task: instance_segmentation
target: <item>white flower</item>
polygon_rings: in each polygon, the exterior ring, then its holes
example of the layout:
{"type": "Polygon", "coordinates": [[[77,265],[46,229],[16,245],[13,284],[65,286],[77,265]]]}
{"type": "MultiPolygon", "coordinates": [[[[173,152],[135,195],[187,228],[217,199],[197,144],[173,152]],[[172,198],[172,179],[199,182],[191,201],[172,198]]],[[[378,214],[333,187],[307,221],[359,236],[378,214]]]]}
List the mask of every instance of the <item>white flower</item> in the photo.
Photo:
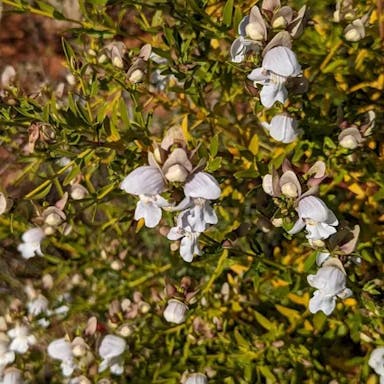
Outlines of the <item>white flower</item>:
{"type": "Polygon", "coordinates": [[[123,362],[120,356],[122,355],[125,350],[126,346],[126,342],[123,338],[113,335],[106,335],[102,341],[99,349],[99,353],[103,360],[100,364],[99,369],[99,373],[110,367],[110,372],[116,375],[121,375],[124,370],[123,362]]]}
{"type": "Polygon", "coordinates": [[[289,48],[282,46],[271,48],[265,55],[262,63],[262,67],[254,69],[247,77],[256,84],[261,84],[263,87],[260,93],[261,102],[265,107],[270,108],[277,101],[284,103],[287,98],[288,94],[285,84],[289,77],[297,77],[301,72],[301,67],[297,61],[295,53],[289,48]]]}
{"type": "Polygon", "coordinates": [[[316,275],[309,275],[307,278],[309,284],[313,287],[317,289],[314,294],[309,303],[309,309],[311,313],[315,313],[319,311],[323,311],[327,315],[331,314],[335,307],[336,303],[336,296],[340,298],[345,298],[351,296],[352,293],[350,289],[346,288],[346,275],[339,260],[331,259],[325,262],[321,268],[317,271],[316,275]]]}
{"type": "Polygon", "coordinates": [[[174,299],[170,299],[167,304],[167,306],[164,311],[163,315],[166,321],[177,324],[180,324],[184,322],[186,318],[186,315],[188,310],[188,306],[182,302],[178,300],[174,299]]]}
{"type": "Polygon", "coordinates": [[[23,258],[28,259],[36,255],[43,256],[41,249],[41,242],[45,236],[44,232],[41,228],[32,228],[26,231],[22,236],[22,243],[18,245],[18,251],[21,252],[23,258]]]}
{"type": "Polygon", "coordinates": [[[284,114],[280,114],[274,116],[269,124],[264,122],[263,125],[268,131],[273,138],[278,141],[284,143],[289,143],[293,142],[297,138],[301,131],[297,129],[297,121],[294,119],[284,114]]]}
{"type": "Polygon", "coordinates": [[[189,223],[190,227],[194,229],[195,232],[203,232],[207,229],[209,225],[217,224],[218,220],[217,216],[214,210],[210,205],[210,201],[202,198],[195,198],[185,197],[177,206],[172,208],[174,211],[188,208],[185,214],[187,222],[189,223]]]}
{"type": "Polygon", "coordinates": [[[61,361],[61,367],[63,375],[68,377],[68,376],[72,375],[73,371],[76,369],[76,365],[74,361],[74,358],[71,343],[64,338],[60,338],[51,342],[48,346],[48,352],[49,356],[53,358],[61,361]]]}
{"type": "Polygon", "coordinates": [[[30,335],[28,327],[21,325],[17,325],[16,327],[8,331],[8,336],[12,339],[11,343],[9,347],[11,351],[22,354],[28,351],[30,345],[36,344],[36,339],[34,335],[30,335]]]}
{"type": "Polygon", "coordinates": [[[0,384],[23,384],[24,382],[22,378],[21,371],[15,368],[11,368],[7,369],[2,380],[0,380],[0,384]]]}
{"type": "Polygon", "coordinates": [[[299,200],[297,211],[299,218],[296,222],[293,227],[288,233],[292,234],[296,234],[305,227],[307,232],[308,232],[306,237],[310,240],[320,240],[327,239],[332,234],[336,233],[336,227],[338,224],[338,220],[334,214],[325,204],[322,200],[314,196],[307,196],[299,200]]]}
{"type": "Polygon", "coordinates": [[[141,166],[132,171],[123,181],[119,187],[128,193],[139,196],[140,199],[136,206],[135,215],[136,220],[143,218],[147,227],[153,228],[160,222],[162,215],[161,207],[167,206],[168,202],[159,195],[159,194],[165,190],[165,183],[162,173],[158,167],[154,166],[141,166]]]}
{"type": "Polygon", "coordinates": [[[194,255],[200,255],[201,253],[198,244],[198,238],[201,232],[198,232],[193,229],[188,221],[189,210],[185,210],[178,215],[177,221],[177,225],[171,228],[167,236],[168,240],[177,240],[181,239],[180,246],[180,254],[184,261],[188,262],[192,262],[194,255]]]}
{"type": "Polygon", "coordinates": [[[8,200],[5,195],[1,192],[0,193],[0,215],[7,212],[11,207],[12,206],[12,202],[9,198],[8,200]]]}
{"type": "Polygon", "coordinates": [[[194,373],[190,375],[189,375],[187,379],[184,384],[207,384],[208,382],[207,376],[201,373],[194,373]]]}
{"type": "Polygon", "coordinates": [[[2,373],[4,368],[15,360],[15,354],[13,351],[9,350],[9,341],[5,334],[1,333],[0,336],[5,336],[0,339],[0,377],[2,373]]]}
{"type": "Polygon", "coordinates": [[[378,347],[372,351],[368,362],[369,366],[380,376],[380,384],[384,384],[384,347],[378,347]]]}
{"type": "Polygon", "coordinates": [[[46,297],[41,294],[40,294],[34,299],[33,299],[27,303],[27,307],[29,315],[33,316],[37,316],[44,312],[46,312],[48,307],[48,303],[49,303],[46,297]]]}
{"type": "Polygon", "coordinates": [[[365,28],[363,19],[357,19],[353,21],[351,21],[353,22],[345,27],[344,31],[344,35],[346,40],[353,42],[357,42],[364,38],[365,36],[365,28]]]}
{"type": "Polygon", "coordinates": [[[355,149],[362,144],[365,140],[362,135],[358,128],[354,126],[353,126],[342,130],[338,137],[339,143],[343,148],[350,149],[352,150],[355,149]]]}
{"type": "Polygon", "coordinates": [[[259,50],[261,46],[262,41],[265,41],[267,37],[267,29],[266,24],[262,16],[258,7],[254,6],[251,10],[250,15],[243,18],[239,24],[238,28],[239,38],[235,39],[232,45],[230,50],[232,62],[238,63],[243,62],[247,53],[253,50],[259,50]]]}

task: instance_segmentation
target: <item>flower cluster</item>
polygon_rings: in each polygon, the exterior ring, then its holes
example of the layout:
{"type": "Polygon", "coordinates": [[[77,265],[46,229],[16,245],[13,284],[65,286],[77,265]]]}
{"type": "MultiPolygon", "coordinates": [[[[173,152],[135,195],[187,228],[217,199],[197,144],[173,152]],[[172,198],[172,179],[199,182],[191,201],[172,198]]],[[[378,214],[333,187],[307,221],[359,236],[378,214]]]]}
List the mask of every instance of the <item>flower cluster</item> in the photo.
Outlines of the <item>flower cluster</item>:
{"type": "Polygon", "coordinates": [[[167,236],[171,240],[180,240],[180,254],[185,261],[189,262],[193,261],[193,256],[201,253],[198,243],[198,237],[212,224],[216,224],[218,219],[210,204],[212,200],[218,199],[221,193],[219,185],[213,176],[203,171],[201,164],[193,166],[193,158],[196,152],[188,151],[184,138],[179,128],[174,128],[169,130],[161,144],[156,146],[153,152],[148,152],[148,165],[138,167],[125,177],[120,186],[126,192],[139,197],[134,216],[135,220],[143,219],[146,226],[152,228],[158,225],[162,217],[162,209],[169,211],[181,211],[176,220],[176,226],[171,228],[167,236]],[[177,205],[166,200],[161,194],[165,192],[171,192],[183,188],[184,197],[177,205]]]}
{"type": "Polygon", "coordinates": [[[297,219],[293,226],[287,232],[293,235],[305,229],[307,239],[310,245],[318,251],[317,263],[320,267],[316,274],[308,276],[308,283],[317,290],[310,301],[309,309],[313,314],[320,310],[328,315],[334,310],[337,297],[343,299],[349,297],[352,293],[346,286],[346,273],[344,267],[339,258],[340,257],[346,258],[354,251],[359,233],[358,225],[352,230],[346,228],[336,231],[339,222],[335,215],[319,197],[315,196],[319,189],[319,185],[326,177],[326,168],[324,162],[318,161],[304,172],[297,172],[288,160],[284,160],[281,175],[274,171],[264,176],[262,185],[265,192],[273,197],[279,208],[271,222],[277,226],[290,227],[292,210],[296,211],[297,219]]]}
{"type": "MultiPolygon", "coordinates": [[[[93,360],[93,356],[89,346],[82,337],[76,337],[71,342],[66,338],[62,338],[54,340],[48,345],[48,353],[51,358],[61,361],[60,367],[63,375],[68,377],[72,375],[75,370],[88,363],[93,360]]],[[[126,341],[121,337],[113,335],[106,335],[102,340],[98,350],[99,354],[102,359],[97,370],[103,373],[108,367],[113,375],[121,375],[124,370],[123,360],[122,355],[126,348],[126,341]]]]}
{"type": "MultiPolygon", "coordinates": [[[[297,92],[305,92],[307,88],[307,81],[302,75],[302,69],[292,48],[292,40],[298,38],[302,33],[308,18],[306,5],[297,12],[288,6],[281,6],[280,1],[264,0],[260,10],[258,6],[252,7],[249,16],[244,17],[239,25],[238,31],[240,36],[236,38],[231,47],[231,57],[233,62],[239,63],[245,60],[247,54],[251,52],[261,53],[262,59],[261,66],[252,70],[248,77],[253,83],[254,88],[261,84],[260,101],[265,108],[270,108],[277,102],[284,104],[288,97],[288,89],[293,89],[297,92]]],[[[269,123],[261,123],[274,139],[283,143],[292,143],[301,132],[297,129],[297,121],[285,111],[274,116],[269,123]]]]}
{"type": "Polygon", "coordinates": [[[264,53],[273,47],[283,45],[290,47],[292,38],[297,38],[301,35],[308,16],[306,6],[304,6],[297,12],[288,6],[281,6],[280,1],[270,0],[264,0],[261,6],[261,10],[256,6],[252,7],[250,14],[242,19],[238,27],[238,32],[240,36],[236,38],[231,47],[231,53],[232,61],[238,63],[243,61],[248,53],[252,51],[258,52],[264,47],[264,53]]]}

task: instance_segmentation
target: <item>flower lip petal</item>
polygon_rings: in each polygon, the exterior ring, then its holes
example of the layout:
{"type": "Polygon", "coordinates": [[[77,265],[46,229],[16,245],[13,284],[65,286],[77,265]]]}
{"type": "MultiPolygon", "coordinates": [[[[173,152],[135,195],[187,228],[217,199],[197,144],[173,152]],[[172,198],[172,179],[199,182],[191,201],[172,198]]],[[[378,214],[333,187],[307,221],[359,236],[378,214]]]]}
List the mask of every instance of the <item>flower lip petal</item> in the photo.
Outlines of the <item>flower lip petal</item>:
{"type": "Polygon", "coordinates": [[[184,190],[185,196],[195,198],[203,198],[209,200],[215,200],[220,197],[221,191],[218,183],[215,178],[211,175],[205,172],[199,172],[191,176],[184,186],[184,190]]]}
{"type": "Polygon", "coordinates": [[[135,195],[156,195],[164,191],[165,185],[163,177],[160,170],[156,167],[150,166],[141,166],[132,171],[121,183],[120,188],[129,193],[135,195]]]}
{"type": "Polygon", "coordinates": [[[264,69],[260,67],[253,70],[252,71],[247,77],[250,80],[260,84],[264,85],[269,81],[270,77],[266,71],[264,71],[264,69]]]}
{"type": "Polygon", "coordinates": [[[282,103],[284,103],[287,98],[288,94],[287,90],[284,85],[280,85],[272,83],[264,85],[260,93],[260,100],[263,106],[267,108],[271,108],[276,101],[278,101],[282,103]]]}

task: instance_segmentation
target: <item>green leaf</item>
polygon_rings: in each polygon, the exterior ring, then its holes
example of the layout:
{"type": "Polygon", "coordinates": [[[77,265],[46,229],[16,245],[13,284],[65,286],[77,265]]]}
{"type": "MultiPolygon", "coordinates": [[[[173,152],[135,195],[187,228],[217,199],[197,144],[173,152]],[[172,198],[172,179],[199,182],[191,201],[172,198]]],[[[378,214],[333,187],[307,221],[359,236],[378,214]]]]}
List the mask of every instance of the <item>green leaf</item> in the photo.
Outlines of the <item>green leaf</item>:
{"type": "Polygon", "coordinates": [[[224,4],[223,13],[223,22],[227,27],[231,26],[233,10],[234,2],[234,0],[227,0],[225,6],[224,4]]]}

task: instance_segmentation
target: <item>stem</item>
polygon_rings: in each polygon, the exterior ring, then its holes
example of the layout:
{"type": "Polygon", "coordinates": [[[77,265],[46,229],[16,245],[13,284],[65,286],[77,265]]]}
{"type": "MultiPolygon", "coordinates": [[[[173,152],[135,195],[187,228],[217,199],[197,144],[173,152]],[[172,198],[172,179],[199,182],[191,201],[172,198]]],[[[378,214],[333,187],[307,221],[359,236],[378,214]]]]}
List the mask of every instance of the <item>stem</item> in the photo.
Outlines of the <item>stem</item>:
{"type": "Polygon", "coordinates": [[[343,44],[343,40],[339,40],[331,49],[327,56],[325,57],[323,61],[319,67],[312,75],[309,80],[309,82],[313,82],[313,81],[322,70],[327,66],[334,56],[338,50],[343,44]]]}

